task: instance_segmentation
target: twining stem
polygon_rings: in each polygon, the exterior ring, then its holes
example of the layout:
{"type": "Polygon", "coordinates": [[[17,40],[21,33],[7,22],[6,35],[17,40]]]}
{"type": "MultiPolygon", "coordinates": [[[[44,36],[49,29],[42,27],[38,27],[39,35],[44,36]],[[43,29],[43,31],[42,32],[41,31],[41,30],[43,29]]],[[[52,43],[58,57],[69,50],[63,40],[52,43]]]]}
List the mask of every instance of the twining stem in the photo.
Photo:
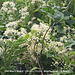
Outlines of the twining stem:
{"type": "Polygon", "coordinates": [[[66,7],[67,9],[71,3],[71,0],[66,7]]]}
{"type": "MultiPolygon", "coordinates": [[[[42,48],[41,53],[42,55],[42,51],[44,48],[44,43],[45,37],[49,30],[51,26],[51,24],[48,29],[46,31],[44,36],[42,40],[43,40],[42,43],[42,48]]],[[[54,23],[53,23],[52,28],[53,30],[53,26],[56,24],[54,23]]]]}
{"type": "Polygon", "coordinates": [[[41,75],[44,75],[42,70],[38,59],[36,59],[37,61],[37,63],[40,69],[41,73],[41,75]]]}
{"type": "MultiPolygon", "coordinates": [[[[35,51],[34,55],[36,58],[36,60],[41,72],[41,75],[44,75],[42,70],[38,59],[36,55],[35,56],[36,52],[35,51]]],[[[36,42],[35,41],[34,48],[34,52],[35,50],[36,42]]]]}
{"type": "Polygon", "coordinates": [[[71,0],[70,1],[66,7],[66,8],[67,9],[62,12],[66,11],[70,5],[71,4],[71,0]]]}
{"type": "MultiPolygon", "coordinates": [[[[40,56],[41,54],[42,56],[42,51],[44,48],[44,43],[45,37],[48,32],[51,26],[52,30],[54,28],[52,27],[56,24],[54,22],[52,26],[50,25],[48,29],[46,31],[44,36],[42,40],[43,40],[42,44],[42,48],[40,56]]],[[[37,63],[40,69],[41,73],[41,75],[44,75],[39,62],[38,58],[35,56],[37,61],[37,63]]],[[[35,41],[34,47],[34,51],[35,51],[35,47],[36,43],[35,41]]]]}

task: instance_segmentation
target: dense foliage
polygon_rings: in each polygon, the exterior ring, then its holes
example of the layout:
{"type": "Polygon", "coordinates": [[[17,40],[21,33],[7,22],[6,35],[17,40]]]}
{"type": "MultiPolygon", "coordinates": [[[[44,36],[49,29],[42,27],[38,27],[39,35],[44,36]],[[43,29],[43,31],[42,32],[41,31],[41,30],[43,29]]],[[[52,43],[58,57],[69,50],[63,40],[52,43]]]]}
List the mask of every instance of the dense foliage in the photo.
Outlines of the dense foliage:
{"type": "Polygon", "coordinates": [[[0,74],[3,75],[42,75],[50,75],[48,74],[57,75],[74,75],[75,73],[75,0],[1,0],[0,5],[0,74]]]}

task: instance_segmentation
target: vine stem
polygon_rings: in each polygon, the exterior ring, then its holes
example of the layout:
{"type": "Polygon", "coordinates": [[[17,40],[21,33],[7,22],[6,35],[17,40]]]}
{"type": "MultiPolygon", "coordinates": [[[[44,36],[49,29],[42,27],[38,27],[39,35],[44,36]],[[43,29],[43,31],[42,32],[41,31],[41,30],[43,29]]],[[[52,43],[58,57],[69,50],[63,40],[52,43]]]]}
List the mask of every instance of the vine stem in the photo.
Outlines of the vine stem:
{"type": "MultiPolygon", "coordinates": [[[[42,40],[43,40],[42,44],[42,48],[41,53],[42,55],[42,51],[44,48],[44,43],[45,37],[49,30],[51,26],[51,24],[48,29],[46,31],[44,36],[42,40]]],[[[52,30],[54,25],[55,25],[55,21],[52,26],[52,30]]]]}
{"type": "Polygon", "coordinates": [[[71,3],[71,1],[70,1],[67,6],[66,8],[68,8],[71,3]]]}
{"type": "MultiPolygon", "coordinates": [[[[42,55],[42,51],[44,48],[44,43],[45,37],[51,26],[52,30],[54,25],[55,25],[55,21],[52,26],[50,25],[49,27],[46,31],[44,36],[42,40],[43,40],[42,45],[41,55],[42,55]]],[[[44,75],[39,62],[38,58],[35,56],[37,61],[37,63],[40,69],[41,73],[41,75],[44,75]]],[[[36,43],[35,41],[34,47],[34,51],[35,51],[35,47],[36,43]]]]}
{"type": "Polygon", "coordinates": [[[66,10],[63,10],[63,12],[66,11],[71,3],[71,0],[66,7],[66,10]]]}
{"type": "Polygon", "coordinates": [[[41,75],[44,75],[42,70],[38,59],[37,58],[37,62],[41,72],[41,75]]]}
{"type": "MultiPolygon", "coordinates": [[[[36,55],[34,55],[36,58],[36,60],[41,72],[41,75],[44,75],[39,62],[38,57],[37,59],[36,55]]],[[[36,43],[35,41],[34,47],[34,51],[35,51],[35,47],[36,43]]]]}

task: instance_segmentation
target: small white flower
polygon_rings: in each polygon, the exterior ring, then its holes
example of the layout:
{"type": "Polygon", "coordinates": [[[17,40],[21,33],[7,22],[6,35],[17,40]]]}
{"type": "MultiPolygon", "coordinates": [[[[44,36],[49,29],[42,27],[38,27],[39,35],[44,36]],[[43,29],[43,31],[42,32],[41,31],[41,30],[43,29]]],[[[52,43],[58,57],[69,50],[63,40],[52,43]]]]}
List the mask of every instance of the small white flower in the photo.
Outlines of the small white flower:
{"type": "Polygon", "coordinates": [[[29,12],[26,12],[25,15],[29,15],[29,12]]]}
{"type": "Polygon", "coordinates": [[[34,23],[31,29],[32,30],[38,30],[39,29],[39,25],[35,24],[34,23]]]}
{"type": "Polygon", "coordinates": [[[4,50],[5,49],[0,47],[0,56],[3,54],[4,50]]]}
{"type": "Polygon", "coordinates": [[[11,9],[16,10],[18,9],[14,7],[11,9]]]}
{"type": "Polygon", "coordinates": [[[9,8],[3,7],[0,9],[6,12],[9,10],[7,9],[9,8]]]}
{"type": "Polygon", "coordinates": [[[9,3],[9,1],[5,2],[1,5],[4,7],[6,7],[9,3]]]}
{"type": "Polygon", "coordinates": [[[30,21],[29,20],[28,25],[32,24],[32,21],[30,21]]]}
{"type": "Polygon", "coordinates": [[[8,14],[12,13],[11,9],[10,11],[9,9],[7,13],[8,14]]]}
{"type": "Polygon", "coordinates": [[[33,17],[32,20],[35,20],[36,18],[37,17],[33,17]]]}
{"type": "Polygon", "coordinates": [[[12,2],[9,2],[9,4],[13,7],[16,5],[12,2]]]}
{"type": "Polygon", "coordinates": [[[24,16],[22,17],[21,18],[21,19],[25,19],[25,16],[24,16]]]}
{"type": "Polygon", "coordinates": [[[67,48],[70,50],[72,50],[72,48],[67,48]]]}

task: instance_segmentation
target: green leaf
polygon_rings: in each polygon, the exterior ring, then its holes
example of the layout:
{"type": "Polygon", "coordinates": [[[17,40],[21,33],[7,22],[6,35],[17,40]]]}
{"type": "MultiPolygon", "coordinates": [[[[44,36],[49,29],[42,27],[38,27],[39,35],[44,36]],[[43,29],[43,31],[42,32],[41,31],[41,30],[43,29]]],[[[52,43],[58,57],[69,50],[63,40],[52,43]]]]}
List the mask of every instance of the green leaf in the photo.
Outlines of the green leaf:
{"type": "Polygon", "coordinates": [[[41,69],[37,67],[35,67],[31,69],[30,72],[30,73],[37,69],[41,69]]]}
{"type": "Polygon", "coordinates": [[[40,10],[40,8],[37,8],[37,9],[32,12],[34,13],[40,10]]]}
{"type": "Polygon", "coordinates": [[[55,38],[53,36],[49,37],[53,40],[51,41],[55,41],[55,38]]]}
{"type": "Polygon", "coordinates": [[[31,62],[27,59],[24,59],[20,62],[23,63],[28,63],[31,62]]]}
{"type": "Polygon", "coordinates": [[[38,21],[41,22],[41,19],[37,18],[38,21]]]}
{"type": "Polygon", "coordinates": [[[0,68],[0,72],[4,72],[6,68],[3,66],[1,67],[0,68]]]}
{"type": "Polygon", "coordinates": [[[28,39],[29,35],[30,34],[25,34],[27,35],[23,38],[28,39]]]}
{"type": "Polygon", "coordinates": [[[56,75],[60,75],[60,72],[55,72],[52,74],[56,75]]]}
{"type": "Polygon", "coordinates": [[[2,47],[3,46],[4,48],[5,45],[3,41],[0,41],[0,46],[2,47]]]}
{"type": "Polygon", "coordinates": [[[69,65],[70,61],[70,58],[69,57],[64,55],[65,61],[66,61],[66,65],[69,65]]]}
{"type": "Polygon", "coordinates": [[[49,20],[49,25],[51,25],[51,17],[49,20]]]}
{"type": "Polygon", "coordinates": [[[61,58],[59,57],[53,57],[57,59],[57,60],[61,60],[61,58]]]}
{"type": "Polygon", "coordinates": [[[49,1],[46,3],[50,3],[48,4],[53,3],[53,1],[49,1]]]}
{"type": "Polygon", "coordinates": [[[64,14],[61,12],[57,10],[55,10],[54,17],[55,21],[58,22],[60,22],[63,18],[64,20],[64,14]]]}
{"type": "Polygon", "coordinates": [[[24,3],[24,0],[16,0],[16,2],[24,3]]]}
{"type": "Polygon", "coordinates": [[[31,34],[35,33],[35,30],[33,30],[32,29],[31,34]]]}
{"type": "Polygon", "coordinates": [[[5,70],[14,70],[15,67],[16,69],[16,66],[10,66],[5,68],[7,69],[5,70]]]}
{"type": "Polygon", "coordinates": [[[5,64],[7,65],[5,66],[8,66],[17,59],[17,57],[12,55],[10,55],[7,59],[5,64]]]}
{"type": "Polygon", "coordinates": [[[75,64],[75,61],[71,61],[71,64],[75,64]]]}
{"type": "Polygon", "coordinates": [[[49,53],[48,52],[46,56],[49,57],[54,57],[54,55],[49,53]]]}
{"type": "Polygon", "coordinates": [[[75,51],[72,52],[71,51],[69,55],[72,56],[70,55],[75,55],[75,51]]]}
{"type": "Polygon", "coordinates": [[[66,22],[71,25],[71,24],[75,24],[75,20],[67,20],[66,22]]]}
{"type": "Polygon", "coordinates": [[[69,19],[69,16],[65,16],[64,18],[65,20],[69,19]]]}
{"type": "Polygon", "coordinates": [[[45,11],[48,12],[48,8],[44,7],[46,8],[41,8],[45,11]]]}
{"type": "Polygon", "coordinates": [[[6,54],[5,57],[6,60],[12,55],[9,53],[10,54],[6,54]]]}
{"type": "Polygon", "coordinates": [[[63,27],[59,25],[55,26],[55,27],[59,33],[63,33],[63,27]]]}
{"type": "Polygon", "coordinates": [[[49,13],[47,15],[48,17],[53,19],[53,15],[49,13]]]}
{"type": "Polygon", "coordinates": [[[20,53],[25,51],[26,49],[27,48],[24,49],[16,50],[14,54],[15,55],[20,54],[20,53]]]}

